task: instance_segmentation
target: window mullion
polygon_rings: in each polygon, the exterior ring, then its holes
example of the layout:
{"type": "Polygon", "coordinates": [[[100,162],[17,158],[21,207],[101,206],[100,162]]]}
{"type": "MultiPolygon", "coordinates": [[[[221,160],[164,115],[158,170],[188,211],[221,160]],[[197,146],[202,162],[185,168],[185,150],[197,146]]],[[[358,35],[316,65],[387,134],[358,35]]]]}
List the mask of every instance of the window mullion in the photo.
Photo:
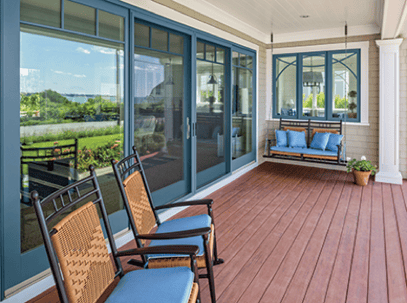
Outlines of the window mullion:
{"type": "Polygon", "coordinates": [[[325,85],[326,83],[325,90],[325,100],[326,116],[326,120],[331,120],[332,116],[332,73],[332,59],[331,54],[330,52],[326,52],[326,61],[325,70],[326,68],[325,77],[325,85]]]}
{"type": "Polygon", "coordinates": [[[296,80],[297,86],[297,119],[301,119],[302,118],[303,104],[302,96],[303,92],[302,79],[303,65],[303,61],[302,63],[303,58],[302,54],[297,54],[297,82],[296,80]]]}

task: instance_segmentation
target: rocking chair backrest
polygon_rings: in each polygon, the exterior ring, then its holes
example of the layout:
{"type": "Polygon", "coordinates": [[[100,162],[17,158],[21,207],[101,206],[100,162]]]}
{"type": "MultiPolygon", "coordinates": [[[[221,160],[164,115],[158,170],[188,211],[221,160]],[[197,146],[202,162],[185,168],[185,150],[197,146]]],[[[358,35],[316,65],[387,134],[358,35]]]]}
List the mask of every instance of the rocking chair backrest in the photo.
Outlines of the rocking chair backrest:
{"type": "MultiPolygon", "coordinates": [[[[147,181],[140,158],[138,154],[137,149],[133,146],[133,153],[119,161],[112,160],[112,165],[113,169],[127,213],[129,217],[130,224],[135,237],[139,234],[149,234],[156,224],[161,224],[157,214],[154,210],[151,193],[149,189],[147,181]]],[[[136,239],[138,247],[142,247],[146,241],[144,240],[136,239]]]]}
{"type": "MultiPolygon", "coordinates": [[[[135,171],[123,181],[123,185],[125,193],[126,193],[127,199],[138,234],[148,234],[153,229],[156,224],[155,216],[149,200],[148,196],[142,177],[141,173],[139,171],[135,171]]],[[[145,240],[140,241],[144,244],[145,240]]]]}
{"type": "Polygon", "coordinates": [[[57,191],[40,201],[38,193],[33,190],[31,197],[38,220],[46,251],[57,288],[60,301],[64,303],[73,302],[96,302],[103,293],[112,282],[116,276],[123,277],[123,270],[119,259],[108,217],[94,169],[90,166],[90,176],[75,182],[57,191]],[[102,219],[112,252],[115,268],[109,255],[100,220],[98,210],[100,211],[102,219]],[[53,226],[52,222],[57,219],[60,221],[53,226]],[[84,206],[77,208],[80,204],[84,206]],[[46,218],[45,213],[49,214],[46,218]],[[96,203],[99,206],[97,210],[96,203]]]}
{"type": "Polygon", "coordinates": [[[51,237],[57,256],[59,260],[64,279],[65,289],[70,302],[96,302],[106,289],[114,280],[115,274],[112,262],[110,258],[95,205],[91,201],[60,221],[54,228],[56,232],[51,237]]]}

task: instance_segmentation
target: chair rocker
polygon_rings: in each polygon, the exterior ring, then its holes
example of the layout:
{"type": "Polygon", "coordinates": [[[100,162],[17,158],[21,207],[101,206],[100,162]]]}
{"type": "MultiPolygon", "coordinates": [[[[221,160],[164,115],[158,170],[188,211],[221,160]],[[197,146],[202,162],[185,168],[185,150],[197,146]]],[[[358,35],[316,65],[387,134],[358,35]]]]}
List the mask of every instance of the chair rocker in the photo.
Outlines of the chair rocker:
{"type": "MultiPolygon", "coordinates": [[[[113,171],[117,180],[137,246],[140,248],[144,246],[147,240],[151,241],[148,247],[160,245],[197,245],[200,250],[197,256],[197,264],[198,268],[206,268],[206,274],[199,275],[199,278],[208,278],[212,303],[216,302],[215,287],[212,266],[224,263],[223,259],[218,258],[216,242],[215,227],[212,208],[213,200],[207,199],[181,202],[154,207],[151,193],[149,189],[144,170],[137,151],[133,146],[134,153],[119,161],[112,160],[113,171]],[[161,222],[156,211],[175,207],[194,206],[196,205],[206,205],[208,210],[208,214],[204,214],[161,222]],[[157,231],[151,235],[150,233],[157,224],[157,231]]],[[[129,261],[130,264],[143,267],[155,268],[185,266],[189,266],[188,259],[184,256],[175,254],[171,256],[167,256],[158,254],[150,254],[142,257],[142,261],[134,260],[129,261]]]]}
{"type": "Polygon", "coordinates": [[[32,191],[31,196],[39,223],[45,246],[46,251],[61,303],[76,302],[86,303],[104,300],[113,287],[112,283],[119,282],[104,302],[120,303],[125,302],[164,302],[185,303],[200,302],[199,293],[198,275],[195,255],[199,250],[198,246],[174,246],[139,248],[118,252],[109,223],[106,210],[94,169],[90,166],[90,176],[65,187],[50,195],[40,202],[38,192],[32,191]],[[186,267],[134,270],[124,275],[119,257],[136,255],[157,254],[188,254],[191,268],[186,267]],[[107,234],[112,253],[113,261],[110,257],[99,218],[98,209],[101,214],[104,227],[107,234]],[[59,222],[53,225],[57,218],[59,222]]]}

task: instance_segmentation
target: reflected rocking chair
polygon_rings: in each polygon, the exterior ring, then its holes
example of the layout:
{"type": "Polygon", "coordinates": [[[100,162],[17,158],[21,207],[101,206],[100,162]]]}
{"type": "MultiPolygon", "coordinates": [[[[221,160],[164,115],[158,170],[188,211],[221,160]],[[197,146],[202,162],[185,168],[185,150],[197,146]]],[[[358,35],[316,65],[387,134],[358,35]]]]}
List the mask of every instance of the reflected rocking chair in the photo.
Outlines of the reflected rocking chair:
{"type": "Polygon", "coordinates": [[[61,302],[81,302],[86,303],[104,300],[113,286],[115,278],[120,278],[117,285],[105,301],[117,303],[126,302],[179,302],[185,303],[200,302],[199,293],[198,278],[195,255],[200,249],[196,246],[170,246],[132,249],[118,252],[115,244],[104,204],[94,170],[92,167],[90,176],[74,183],[54,193],[40,201],[37,192],[33,191],[31,195],[45,245],[46,252],[49,260],[59,296],[61,302]],[[119,258],[126,256],[152,254],[184,254],[189,255],[190,267],[150,269],[132,271],[124,275],[119,258]],[[99,217],[98,209],[101,214],[112,252],[113,262],[110,258],[99,217]],[[53,227],[47,228],[57,218],[61,220],[53,227]],[[78,208],[78,203],[88,203],[78,208]],[[46,219],[44,212],[51,213],[46,219]]]}
{"type": "MultiPolygon", "coordinates": [[[[199,275],[199,278],[208,278],[212,303],[216,302],[214,279],[212,266],[225,262],[217,256],[215,226],[212,208],[213,200],[207,199],[174,203],[155,207],[153,203],[151,193],[149,189],[144,170],[137,151],[133,146],[134,153],[119,161],[112,160],[113,170],[118,183],[136,243],[139,248],[143,247],[147,240],[151,241],[148,247],[160,245],[197,245],[200,250],[197,256],[197,262],[198,268],[206,268],[206,274],[199,275]],[[161,222],[156,211],[176,207],[191,206],[195,205],[206,205],[208,210],[208,214],[204,214],[161,222]],[[151,235],[150,233],[157,224],[157,231],[151,235]]],[[[143,267],[154,268],[188,266],[189,262],[185,255],[181,255],[175,254],[171,256],[156,254],[149,254],[142,257],[142,262],[135,260],[129,260],[130,264],[143,267]]]]}

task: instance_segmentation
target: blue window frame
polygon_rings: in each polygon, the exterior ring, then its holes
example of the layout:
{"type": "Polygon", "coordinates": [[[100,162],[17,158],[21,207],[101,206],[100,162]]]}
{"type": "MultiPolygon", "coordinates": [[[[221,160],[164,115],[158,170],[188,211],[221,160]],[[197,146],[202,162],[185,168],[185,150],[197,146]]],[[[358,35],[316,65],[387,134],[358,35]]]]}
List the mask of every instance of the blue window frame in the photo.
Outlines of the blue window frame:
{"type": "Polygon", "coordinates": [[[360,98],[360,60],[360,49],[345,50],[273,55],[273,118],[302,119],[327,120],[342,120],[346,122],[360,122],[361,105],[360,98]]]}

